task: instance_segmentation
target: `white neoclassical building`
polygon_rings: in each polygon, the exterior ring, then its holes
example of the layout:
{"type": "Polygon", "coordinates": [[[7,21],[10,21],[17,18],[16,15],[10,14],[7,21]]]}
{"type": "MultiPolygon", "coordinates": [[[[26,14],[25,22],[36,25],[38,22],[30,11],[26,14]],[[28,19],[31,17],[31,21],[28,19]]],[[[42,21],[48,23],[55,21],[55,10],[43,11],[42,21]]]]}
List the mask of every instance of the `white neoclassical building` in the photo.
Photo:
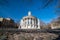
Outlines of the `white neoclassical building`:
{"type": "Polygon", "coordinates": [[[40,20],[33,16],[32,17],[30,10],[28,13],[28,16],[23,17],[20,22],[18,30],[19,29],[40,29],[40,20]]]}

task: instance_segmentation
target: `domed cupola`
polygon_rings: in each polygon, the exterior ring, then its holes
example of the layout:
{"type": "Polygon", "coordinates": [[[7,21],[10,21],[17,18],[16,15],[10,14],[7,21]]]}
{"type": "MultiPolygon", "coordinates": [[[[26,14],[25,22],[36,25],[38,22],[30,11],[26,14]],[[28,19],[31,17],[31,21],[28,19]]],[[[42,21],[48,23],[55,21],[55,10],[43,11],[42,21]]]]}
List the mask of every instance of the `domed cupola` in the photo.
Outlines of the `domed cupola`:
{"type": "Polygon", "coordinates": [[[28,13],[28,16],[23,17],[23,19],[29,18],[36,19],[38,19],[36,17],[32,16],[30,10],[28,13]]]}

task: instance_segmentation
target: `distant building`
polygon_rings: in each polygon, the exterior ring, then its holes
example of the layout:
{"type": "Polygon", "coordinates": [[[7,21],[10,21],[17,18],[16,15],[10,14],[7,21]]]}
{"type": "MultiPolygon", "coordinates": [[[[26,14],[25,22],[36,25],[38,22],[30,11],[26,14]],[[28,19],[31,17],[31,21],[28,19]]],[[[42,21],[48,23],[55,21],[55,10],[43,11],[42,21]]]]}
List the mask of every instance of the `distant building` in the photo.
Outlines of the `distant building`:
{"type": "Polygon", "coordinates": [[[14,22],[15,21],[10,18],[0,18],[0,28],[12,28],[17,27],[17,24],[14,22]]]}
{"type": "Polygon", "coordinates": [[[23,17],[20,22],[19,28],[17,29],[40,29],[41,28],[40,25],[41,27],[40,23],[41,24],[39,19],[31,15],[31,12],[29,10],[28,15],[28,16],[23,17]]]}
{"type": "Polygon", "coordinates": [[[0,22],[4,21],[3,20],[3,18],[0,18],[0,22]]]}
{"type": "Polygon", "coordinates": [[[53,20],[52,19],[51,25],[51,29],[56,29],[60,28],[60,17],[57,18],[53,20]]]}

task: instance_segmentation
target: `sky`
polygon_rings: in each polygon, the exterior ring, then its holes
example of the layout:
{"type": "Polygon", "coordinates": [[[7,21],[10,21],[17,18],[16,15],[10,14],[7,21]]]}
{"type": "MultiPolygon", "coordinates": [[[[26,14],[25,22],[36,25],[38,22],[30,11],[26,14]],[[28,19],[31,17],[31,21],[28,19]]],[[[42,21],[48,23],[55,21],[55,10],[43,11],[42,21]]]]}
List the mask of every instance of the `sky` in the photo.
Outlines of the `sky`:
{"type": "Polygon", "coordinates": [[[31,11],[32,15],[38,18],[44,22],[47,23],[49,23],[51,20],[52,19],[56,17],[56,11],[55,13],[56,10],[57,0],[0,0],[0,17],[7,18],[12,18],[15,22],[19,22],[22,18],[23,17],[27,15],[28,15],[28,11],[31,11]]]}

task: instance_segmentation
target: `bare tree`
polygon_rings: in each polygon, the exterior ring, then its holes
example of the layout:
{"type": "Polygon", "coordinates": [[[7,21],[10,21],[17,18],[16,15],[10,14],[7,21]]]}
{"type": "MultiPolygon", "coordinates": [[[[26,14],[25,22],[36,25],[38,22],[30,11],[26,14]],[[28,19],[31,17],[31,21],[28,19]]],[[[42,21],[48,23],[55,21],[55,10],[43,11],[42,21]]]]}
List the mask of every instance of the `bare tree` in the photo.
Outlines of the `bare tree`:
{"type": "Polygon", "coordinates": [[[56,15],[59,16],[60,16],[60,0],[57,1],[56,9],[55,12],[56,10],[56,15]]]}

